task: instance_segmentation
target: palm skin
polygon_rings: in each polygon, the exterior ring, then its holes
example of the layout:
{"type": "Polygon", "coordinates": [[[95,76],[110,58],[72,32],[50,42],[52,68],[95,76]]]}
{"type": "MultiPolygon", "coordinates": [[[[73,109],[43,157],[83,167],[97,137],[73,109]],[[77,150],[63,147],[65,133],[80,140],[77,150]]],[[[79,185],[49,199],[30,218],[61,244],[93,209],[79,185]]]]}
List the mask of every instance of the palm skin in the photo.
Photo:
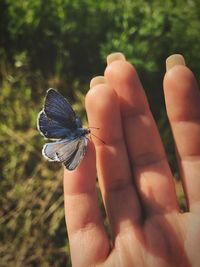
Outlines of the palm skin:
{"type": "Polygon", "coordinates": [[[91,88],[86,97],[86,107],[89,121],[89,125],[100,127],[93,132],[106,143],[105,144],[95,138],[89,143],[87,153],[84,159],[74,172],[64,171],[64,192],[66,221],[70,245],[72,264],[75,267],[106,266],[113,267],[196,267],[200,266],[200,138],[200,94],[194,77],[191,71],[184,65],[178,65],[171,68],[164,77],[164,91],[167,111],[176,146],[181,175],[189,211],[185,213],[181,213],[178,206],[172,174],[169,167],[161,140],[140,81],[134,67],[121,57],[109,64],[105,71],[104,78],[99,82],[91,81],[91,88]],[[98,205],[96,189],[96,167],[98,174],[99,183],[113,238],[112,246],[105,231],[98,205]]]}
{"type": "Polygon", "coordinates": [[[115,240],[115,246],[107,262],[99,266],[144,266],[153,267],[176,266],[199,266],[200,258],[198,250],[200,239],[199,234],[197,237],[200,221],[197,215],[182,217],[176,214],[169,214],[165,216],[154,216],[146,220],[143,226],[137,225],[138,229],[126,230],[128,231],[127,235],[118,236],[117,240],[115,240]]]}

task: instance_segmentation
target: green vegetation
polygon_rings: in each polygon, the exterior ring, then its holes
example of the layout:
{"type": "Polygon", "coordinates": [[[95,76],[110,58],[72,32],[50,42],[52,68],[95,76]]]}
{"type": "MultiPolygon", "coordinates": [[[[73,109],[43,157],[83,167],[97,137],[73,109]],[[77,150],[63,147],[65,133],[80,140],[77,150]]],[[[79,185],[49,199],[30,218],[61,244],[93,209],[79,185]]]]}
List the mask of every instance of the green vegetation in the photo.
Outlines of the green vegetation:
{"type": "Polygon", "coordinates": [[[0,0],[0,158],[0,267],[45,266],[70,266],[69,248],[66,232],[63,208],[62,169],[60,165],[47,163],[41,156],[41,149],[44,141],[36,129],[36,117],[42,106],[42,102],[47,88],[56,87],[74,103],[74,107],[84,118],[84,97],[89,85],[89,81],[93,76],[102,74],[105,67],[106,54],[116,51],[121,51],[137,68],[149,99],[153,113],[160,130],[174,175],[178,178],[177,168],[174,154],[173,143],[169,129],[164,106],[162,87],[162,80],[165,70],[165,60],[168,55],[178,52],[184,54],[187,63],[197,76],[200,65],[200,2],[196,0],[156,0],[146,1],[138,0],[134,1],[104,0],[99,1],[91,0],[51,0],[47,1],[37,0],[20,0],[16,1],[8,0],[0,0]]]}

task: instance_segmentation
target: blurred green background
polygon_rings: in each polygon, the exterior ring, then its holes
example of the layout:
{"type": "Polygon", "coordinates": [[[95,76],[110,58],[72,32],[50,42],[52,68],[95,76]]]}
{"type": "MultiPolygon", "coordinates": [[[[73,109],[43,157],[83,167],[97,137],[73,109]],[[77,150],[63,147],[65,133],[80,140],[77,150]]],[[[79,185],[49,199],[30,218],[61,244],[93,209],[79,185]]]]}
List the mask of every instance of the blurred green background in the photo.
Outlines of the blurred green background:
{"type": "MultiPolygon", "coordinates": [[[[182,53],[185,57],[187,63],[199,79],[200,55],[200,0],[167,0],[163,1],[153,0],[146,1],[114,0],[51,0],[47,1],[37,0],[0,0],[0,170],[0,267],[43,266],[70,266],[69,248],[64,219],[63,204],[62,175],[62,167],[57,164],[50,164],[41,157],[41,149],[44,141],[36,129],[36,116],[41,109],[46,90],[50,87],[55,87],[68,98],[85,121],[84,104],[84,96],[88,89],[90,80],[93,76],[102,74],[105,67],[106,57],[109,53],[117,51],[123,52],[129,61],[134,64],[137,69],[149,100],[153,114],[156,120],[165,145],[172,170],[178,181],[178,175],[172,140],[165,111],[162,87],[162,81],[165,70],[165,58],[173,53],[182,53]]],[[[181,194],[180,202],[183,207],[184,202],[181,194]]],[[[180,186],[177,182],[179,192],[180,186]]]]}

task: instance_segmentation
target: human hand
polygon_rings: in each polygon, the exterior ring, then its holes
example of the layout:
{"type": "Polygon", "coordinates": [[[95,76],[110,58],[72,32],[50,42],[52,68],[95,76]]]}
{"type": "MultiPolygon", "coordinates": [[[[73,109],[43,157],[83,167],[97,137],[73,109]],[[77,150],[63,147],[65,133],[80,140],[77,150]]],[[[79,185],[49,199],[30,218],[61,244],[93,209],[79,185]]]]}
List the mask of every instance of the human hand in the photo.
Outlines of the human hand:
{"type": "Polygon", "coordinates": [[[84,159],[74,172],[64,171],[64,192],[66,221],[70,245],[72,264],[75,267],[107,266],[112,267],[187,267],[196,267],[200,266],[200,136],[200,92],[197,87],[196,81],[191,71],[184,64],[183,57],[173,56],[168,60],[169,69],[164,78],[164,91],[167,111],[173,134],[185,193],[187,200],[189,212],[181,213],[178,206],[173,179],[156,125],[151,114],[145,94],[135,69],[119,53],[109,56],[109,64],[105,71],[105,78],[96,78],[91,81],[91,88],[86,97],[86,107],[89,121],[89,125],[101,128],[93,132],[100,138],[105,141],[105,144],[94,138],[93,143],[89,142],[86,155],[84,159]],[[105,231],[98,204],[96,189],[96,164],[100,188],[111,229],[113,238],[112,247],[105,231]]]}

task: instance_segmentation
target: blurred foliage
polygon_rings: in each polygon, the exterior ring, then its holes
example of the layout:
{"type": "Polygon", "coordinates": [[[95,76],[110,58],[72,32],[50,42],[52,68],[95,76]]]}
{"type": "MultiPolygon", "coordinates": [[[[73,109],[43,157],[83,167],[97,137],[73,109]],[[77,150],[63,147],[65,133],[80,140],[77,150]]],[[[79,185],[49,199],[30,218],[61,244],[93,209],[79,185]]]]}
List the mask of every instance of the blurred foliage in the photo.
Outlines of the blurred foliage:
{"type": "MultiPolygon", "coordinates": [[[[62,176],[62,167],[56,164],[48,164],[41,156],[41,148],[44,142],[36,130],[36,117],[42,106],[43,98],[47,87],[56,87],[74,103],[74,107],[84,118],[84,95],[88,86],[90,78],[104,72],[106,55],[114,51],[121,51],[136,67],[146,91],[155,118],[158,124],[166,149],[171,167],[175,176],[178,177],[178,173],[174,153],[173,143],[164,106],[162,87],[162,81],[165,70],[165,60],[168,55],[178,52],[184,54],[186,61],[198,78],[200,57],[200,2],[196,0],[156,0],[146,1],[138,0],[134,1],[104,0],[99,1],[91,0],[51,0],[47,1],[37,0],[20,0],[16,1],[8,0],[0,0],[0,7],[0,154],[0,165],[1,169],[0,190],[0,266],[70,266],[69,247],[66,235],[63,207],[62,176]]],[[[184,200],[181,196],[181,206],[184,207],[184,200]]],[[[177,190],[182,195],[179,185],[177,190]]]]}

